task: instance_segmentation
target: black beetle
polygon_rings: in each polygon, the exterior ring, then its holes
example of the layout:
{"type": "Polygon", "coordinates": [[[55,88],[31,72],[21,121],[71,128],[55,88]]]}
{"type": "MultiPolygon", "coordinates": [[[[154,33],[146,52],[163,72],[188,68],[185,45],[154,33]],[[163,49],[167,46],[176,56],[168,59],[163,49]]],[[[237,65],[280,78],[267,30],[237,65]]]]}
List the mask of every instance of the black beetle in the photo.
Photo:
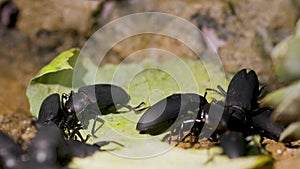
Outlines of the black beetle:
{"type": "Polygon", "coordinates": [[[187,93],[183,94],[179,93],[180,94],[174,94],[167,97],[161,100],[152,106],[142,115],[137,124],[136,128],[141,134],[145,133],[153,135],[160,134],[169,128],[174,122],[178,116],[186,116],[188,111],[196,112],[204,106],[208,102],[204,97],[197,94],[191,93],[187,93]]]}
{"type": "Polygon", "coordinates": [[[280,134],[283,130],[283,126],[273,123],[270,119],[273,110],[269,108],[260,108],[257,99],[261,92],[261,89],[259,89],[259,82],[256,73],[252,70],[249,71],[245,69],[241,69],[232,79],[229,85],[227,92],[225,103],[225,110],[224,114],[228,114],[228,121],[227,125],[229,130],[239,131],[243,132],[245,136],[250,135],[256,134],[277,140],[279,139],[280,134]]]}
{"type": "Polygon", "coordinates": [[[71,159],[72,158],[69,153],[69,150],[65,141],[63,137],[63,134],[61,130],[54,124],[49,124],[51,125],[43,125],[39,127],[35,137],[31,142],[29,146],[28,152],[29,158],[31,163],[36,163],[48,165],[62,166],[67,164],[71,159]]]}
{"type": "Polygon", "coordinates": [[[243,69],[236,73],[230,82],[227,92],[225,102],[225,113],[229,113],[228,120],[231,123],[228,123],[228,128],[231,130],[240,130],[246,129],[242,126],[245,126],[246,116],[251,117],[253,111],[258,108],[257,98],[260,94],[258,77],[257,77],[256,73],[252,70],[248,71],[247,69],[243,69]]]}
{"type": "Polygon", "coordinates": [[[77,114],[69,114],[65,113],[61,107],[61,103],[63,108],[63,103],[60,102],[60,98],[59,94],[55,93],[54,93],[45,98],[41,105],[41,106],[36,124],[37,128],[38,127],[42,124],[55,124],[64,131],[65,136],[67,139],[71,139],[76,133],[80,138],[82,140],[84,140],[80,133],[78,131],[82,128],[76,115],[77,114]],[[68,134],[65,133],[66,128],[67,129],[68,134]]]}
{"type": "Polygon", "coordinates": [[[0,168],[5,169],[13,169],[18,168],[21,161],[21,157],[23,153],[23,151],[20,144],[15,143],[13,139],[11,138],[6,134],[2,132],[0,132],[0,168]]]}
{"type": "Polygon", "coordinates": [[[59,95],[56,93],[48,96],[43,102],[40,109],[38,117],[38,121],[45,123],[49,123],[53,122],[65,131],[67,129],[69,133],[67,135],[69,138],[74,136],[76,134],[83,140],[81,136],[78,131],[86,124],[79,124],[78,116],[80,116],[81,122],[83,123],[89,118],[93,118],[94,120],[93,126],[91,131],[93,136],[94,136],[96,122],[98,119],[98,115],[104,115],[110,113],[118,113],[118,109],[125,107],[130,110],[139,111],[141,110],[135,110],[143,104],[143,103],[136,107],[132,107],[128,105],[130,98],[128,94],[122,88],[115,85],[107,84],[96,84],[78,88],[78,92],[71,91],[70,95],[66,94],[63,94],[61,104],[60,102],[59,95]]]}
{"type": "Polygon", "coordinates": [[[61,166],[53,165],[46,164],[34,162],[32,161],[26,161],[28,162],[23,162],[19,165],[21,166],[15,169],[70,169],[66,166],[62,167],[61,166]]]}
{"type": "Polygon", "coordinates": [[[24,161],[24,165],[32,166],[35,164],[42,167],[48,168],[62,167],[66,166],[71,160],[74,157],[84,157],[89,156],[93,154],[97,151],[100,151],[102,147],[108,144],[113,143],[122,146],[124,145],[114,141],[104,141],[98,142],[92,145],[76,140],[64,140],[63,133],[58,126],[52,123],[48,125],[40,125],[37,133],[35,137],[31,142],[27,153],[28,159],[27,161],[24,161]]]}
{"type": "MultiPolygon", "coordinates": [[[[50,153],[48,153],[52,151],[49,149],[46,151],[41,151],[33,157],[33,155],[29,153],[22,150],[21,145],[14,142],[9,136],[4,133],[0,132],[0,168],[3,169],[37,169],[35,168],[44,169],[62,169],[62,167],[61,166],[54,163],[48,163],[46,162],[47,160],[42,163],[38,162],[37,159],[49,159],[50,154],[51,154],[51,158],[53,159],[56,155],[54,155],[50,153]]],[[[49,147],[47,143],[49,140],[54,140],[57,138],[53,138],[49,137],[51,138],[45,138],[44,141],[41,141],[40,144],[44,145],[48,148],[49,148],[49,147]]],[[[51,133],[46,133],[50,135],[48,136],[53,136],[53,134],[51,133]]],[[[49,160],[52,162],[56,161],[56,160],[49,160]]],[[[40,146],[38,147],[42,147],[44,146],[40,146]]]]}

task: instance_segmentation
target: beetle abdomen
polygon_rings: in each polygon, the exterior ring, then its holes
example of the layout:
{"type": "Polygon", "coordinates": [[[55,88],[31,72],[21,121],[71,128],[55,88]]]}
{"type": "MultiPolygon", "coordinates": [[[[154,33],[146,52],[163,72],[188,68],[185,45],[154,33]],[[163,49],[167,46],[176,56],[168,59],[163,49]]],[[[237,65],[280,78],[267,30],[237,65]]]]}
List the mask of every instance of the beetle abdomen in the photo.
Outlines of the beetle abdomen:
{"type": "Polygon", "coordinates": [[[57,117],[61,110],[60,105],[60,101],[59,94],[55,93],[50,95],[42,102],[42,103],[40,108],[38,118],[38,122],[42,123],[46,123],[52,120],[57,117]]]}
{"type": "Polygon", "coordinates": [[[126,91],[120,87],[114,85],[108,84],[95,84],[97,85],[92,85],[86,86],[79,88],[78,92],[84,92],[88,97],[92,104],[93,103],[97,103],[100,109],[116,105],[125,105],[129,102],[130,98],[126,91]]]}
{"type": "Polygon", "coordinates": [[[258,107],[257,101],[256,101],[259,94],[260,94],[259,87],[259,83],[258,78],[256,74],[253,70],[248,71],[247,73],[247,69],[243,69],[236,74],[234,76],[230,82],[227,92],[226,101],[225,101],[226,106],[237,106],[247,111],[253,110],[258,107]]]}

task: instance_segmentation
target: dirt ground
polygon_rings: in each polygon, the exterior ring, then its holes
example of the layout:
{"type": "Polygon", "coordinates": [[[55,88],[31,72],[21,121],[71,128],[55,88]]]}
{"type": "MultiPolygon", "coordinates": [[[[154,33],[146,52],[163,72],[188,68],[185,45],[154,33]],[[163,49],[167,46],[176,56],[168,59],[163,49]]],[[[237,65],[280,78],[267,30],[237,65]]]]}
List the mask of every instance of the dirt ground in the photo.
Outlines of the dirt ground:
{"type": "MultiPolygon", "coordinates": [[[[29,11],[32,7],[28,1],[16,0],[17,5],[20,4],[20,19],[15,28],[9,28],[0,27],[0,104],[1,108],[0,115],[0,130],[8,133],[18,142],[27,144],[33,138],[36,131],[32,124],[33,118],[30,113],[28,101],[26,95],[26,89],[32,77],[38,72],[41,67],[47,63],[59,53],[72,47],[81,47],[88,38],[88,33],[110,21],[121,16],[136,12],[151,11],[157,11],[164,12],[180,16],[190,21],[200,28],[205,28],[214,32],[212,36],[217,36],[218,41],[225,41],[224,45],[218,46],[218,51],[223,62],[224,68],[227,72],[232,72],[244,67],[250,67],[256,70],[258,73],[260,81],[267,85],[271,85],[276,83],[272,70],[272,65],[269,55],[276,44],[293,33],[295,24],[299,15],[299,1],[293,1],[280,0],[272,1],[261,1],[257,0],[249,1],[238,1],[232,0],[224,1],[220,0],[208,1],[192,1],[194,0],[181,1],[177,0],[160,2],[159,0],[149,1],[136,1],[130,0],[122,2],[116,1],[99,1],[96,7],[90,7],[95,12],[93,24],[88,31],[81,27],[79,32],[75,29],[60,27],[50,27],[56,24],[50,24],[45,28],[43,24],[32,32],[29,23],[27,24],[28,19],[22,11],[29,11]]],[[[187,51],[178,45],[178,42],[159,37],[154,41],[148,36],[142,37],[135,37],[128,41],[124,41],[116,45],[109,54],[107,62],[117,63],[130,54],[137,50],[149,47],[154,43],[158,47],[173,51],[178,55],[193,58],[193,56],[188,56],[187,51]]],[[[270,140],[264,140],[266,150],[270,152],[276,161],[274,165],[274,169],[285,168],[294,168],[300,165],[299,149],[295,148],[288,148],[284,145],[270,140]]],[[[32,15],[36,15],[37,22],[43,23],[43,9],[39,10],[32,10],[32,15]]],[[[64,10],[54,8],[53,10],[64,10]]],[[[271,86],[269,90],[273,90],[271,86]]]]}

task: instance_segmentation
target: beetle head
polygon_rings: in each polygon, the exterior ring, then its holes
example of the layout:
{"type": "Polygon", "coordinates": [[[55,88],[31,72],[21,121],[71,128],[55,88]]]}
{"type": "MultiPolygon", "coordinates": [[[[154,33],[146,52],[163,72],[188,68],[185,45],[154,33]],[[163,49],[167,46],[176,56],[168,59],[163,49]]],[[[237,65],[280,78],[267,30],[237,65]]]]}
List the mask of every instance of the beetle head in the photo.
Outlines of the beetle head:
{"type": "Polygon", "coordinates": [[[81,113],[87,107],[90,102],[86,94],[82,93],[84,92],[74,93],[72,90],[70,95],[68,99],[65,103],[64,107],[64,111],[69,115],[77,114],[75,115],[77,115],[81,113]]]}

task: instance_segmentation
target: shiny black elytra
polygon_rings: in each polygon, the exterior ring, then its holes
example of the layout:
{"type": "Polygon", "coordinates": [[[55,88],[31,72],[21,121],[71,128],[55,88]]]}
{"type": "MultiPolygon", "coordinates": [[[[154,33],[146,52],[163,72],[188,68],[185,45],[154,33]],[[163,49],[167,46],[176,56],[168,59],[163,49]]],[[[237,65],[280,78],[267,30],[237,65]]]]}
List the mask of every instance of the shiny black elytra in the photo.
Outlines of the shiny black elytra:
{"type": "Polygon", "coordinates": [[[152,106],[142,115],[137,124],[136,129],[142,134],[148,134],[155,135],[160,134],[167,130],[174,122],[178,117],[183,118],[187,118],[181,116],[188,116],[187,111],[196,112],[200,109],[206,104],[207,104],[207,100],[202,96],[197,94],[191,93],[177,93],[179,94],[174,94],[167,97],[163,99],[156,103],[152,106]]]}
{"type": "Polygon", "coordinates": [[[42,123],[48,124],[53,122],[59,126],[63,131],[67,130],[69,133],[65,136],[72,139],[76,133],[82,141],[83,139],[78,131],[82,129],[82,125],[79,123],[78,116],[84,121],[93,118],[94,120],[93,126],[91,131],[93,136],[95,136],[95,125],[98,120],[98,115],[104,115],[110,113],[118,113],[118,109],[125,107],[131,110],[135,110],[136,109],[128,105],[130,99],[129,95],[125,91],[125,90],[118,86],[109,84],[96,84],[78,88],[78,92],[71,91],[69,95],[63,93],[61,101],[58,93],[50,95],[42,102],[38,117],[38,121],[42,123]]]}

